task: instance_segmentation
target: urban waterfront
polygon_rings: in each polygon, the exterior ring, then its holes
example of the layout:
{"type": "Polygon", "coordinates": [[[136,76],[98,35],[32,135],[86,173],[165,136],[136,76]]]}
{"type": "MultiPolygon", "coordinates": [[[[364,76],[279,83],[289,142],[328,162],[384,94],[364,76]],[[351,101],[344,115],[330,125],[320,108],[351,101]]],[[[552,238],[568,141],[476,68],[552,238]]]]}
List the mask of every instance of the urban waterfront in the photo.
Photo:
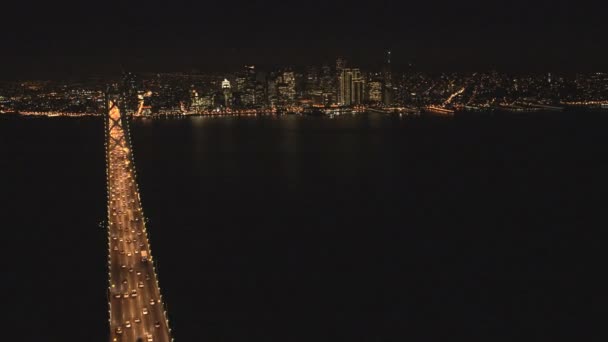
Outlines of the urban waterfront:
{"type": "MultiPolygon", "coordinates": [[[[600,266],[600,242],[606,221],[603,199],[608,192],[607,112],[567,112],[443,117],[404,117],[376,114],[343,115],[334,118],[302,116],[135,118],[131,127],[137,175],[168,313],[177,340],[352,341],[426,341],[459,338],[514,341],[524,337],[547,339],[559,337],[580,338],[592,333],[587,309],[590,278],[600,266]]],[[[0,145],[4,178],[2,202],[5,238],[2,258],[7,279],[2,284],[11,312],[7,325],[20,332],[20,340],[68,340],[107,341],[107,274],[104,127],[102,117],[68,118],[35,118],[4,115],[0,117],[0,145]]]]}

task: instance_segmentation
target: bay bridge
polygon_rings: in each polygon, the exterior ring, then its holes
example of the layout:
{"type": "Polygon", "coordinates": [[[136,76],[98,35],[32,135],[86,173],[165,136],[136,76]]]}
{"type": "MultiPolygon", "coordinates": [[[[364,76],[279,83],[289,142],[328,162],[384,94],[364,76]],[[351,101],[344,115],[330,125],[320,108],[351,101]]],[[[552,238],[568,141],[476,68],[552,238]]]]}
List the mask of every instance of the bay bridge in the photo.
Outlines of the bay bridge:
{"type": "Polygon", "coordinates": [[[137,181],[129,129],[129,118],[123,94],[119,91],[109,90],[106,96],[107,109],[104,114],[107,175],[108,255],[108,269],[109,283],[108,290],[110,341],[137,342],[151,341],[170,342],[172,338],[164,302],[161,294],[144,218],[137,181]]]}

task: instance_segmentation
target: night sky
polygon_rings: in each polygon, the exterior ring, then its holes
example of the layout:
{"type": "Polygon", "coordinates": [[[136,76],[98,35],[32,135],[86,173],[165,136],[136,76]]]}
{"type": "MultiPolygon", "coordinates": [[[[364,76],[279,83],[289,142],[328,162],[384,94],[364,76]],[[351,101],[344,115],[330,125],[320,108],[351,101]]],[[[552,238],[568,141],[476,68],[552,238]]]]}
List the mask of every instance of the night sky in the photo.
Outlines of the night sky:
{"type": "Polygon", "coordinates": [[[354,1],[234,1],[160,2],[156,1],[119,3],[79,1],[72,2],[38,1],[3,4],[3,17],[0,23],[3,34],[0,67],[1,78],[56,76],[95,73],[114,73],[124,69],[136,71],[214,71],[231,70],[247,62],[270,67],[278,65],[307,65],[333,61],[341,54],[358,66],[372,67],[380,62],[383,48],[393,48],[395,69],[401,69],[412,62],[418,70],[437,71],[463,71],[495,69],[509,71],[569,71],[606,70],[608,62],[608,48],[605,37],[608,27],[599,1],[487,1],[475,0],[453,1],[368,1],[361,3],[354,1]]]}

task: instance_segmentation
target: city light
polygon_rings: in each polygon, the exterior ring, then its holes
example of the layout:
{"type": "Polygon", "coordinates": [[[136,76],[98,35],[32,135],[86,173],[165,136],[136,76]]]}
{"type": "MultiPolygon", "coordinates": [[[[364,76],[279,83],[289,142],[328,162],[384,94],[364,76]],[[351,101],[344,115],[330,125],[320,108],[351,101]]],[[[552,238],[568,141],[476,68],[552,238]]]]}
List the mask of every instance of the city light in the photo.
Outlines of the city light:
{"type": "MultiPolygon", "coordinates": [[[[339,57],[334,68],[310,66],[302,70],[288,67],[269,72],[248,65],[239,71],[219,76],[199,74],[172,74],[136,75],[130,72],[124,76],[125,94],[125,114],[134,119],[147,118],[201,116],[223,117],[228,116],[254,116],[292,114],[309,115],[330,115],[347,112],[358,113],[366,112],[411,114],[424,112],[445,114],[458,112],[527,111],[561,110],[569,107],[608,108],[608,99],[605,90],[608,83],[608,73],[581,73],[573,75],[563,75],[557,72],[512,76],[495,72],[450,73],[432,74],[421,72],[397,73],[392,70],[390,59],[396,56],[387,53],[387,59],[381,70],[366,70],[348,65],[348,61],[339,57]]],[[[104,113],[105,92],[97,90],[102,85],[97,83],[59,86],[50,81],[42,82],[23,82],[16,85],[4,84],[12,90],[12,95],[3,95],[0,84],[0,111],[2,115],[14,113],[26,116],[71,117],[100,116],[104,113]]]]}

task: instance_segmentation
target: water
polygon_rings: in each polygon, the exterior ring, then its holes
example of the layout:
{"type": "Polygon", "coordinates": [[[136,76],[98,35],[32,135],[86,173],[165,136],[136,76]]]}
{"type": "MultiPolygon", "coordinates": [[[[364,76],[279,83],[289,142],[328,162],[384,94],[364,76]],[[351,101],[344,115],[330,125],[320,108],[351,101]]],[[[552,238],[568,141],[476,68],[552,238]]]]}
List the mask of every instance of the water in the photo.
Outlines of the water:
{"type": "MultiPolygon", "coordinates": [[[[600,244],[606,222],[605,209],[608,136],[604,133],[608,118],[605,113],[560,113],[475,117],[403,119],[372,114],[332,119],[293,116],[252,118],[190,118],[135,121],[132,130],[138,178],[160,280],[176,341],[206,341],[432,341],[457,339],[510,341],[528,338],[580,337],[593,333],[587,308],[593,293],[591,276],[601,267],[600,244]]],[[[20,341],[49,340],[107,341],[106,260],[105,231],[96,225],[105,218],[105,174],[102,120],[97,118],[59,119],[1,117],[0,122],[0,171],[2,175],[3,277],[2,292],[10,314],[6,325],[18,333],[20,341]]]]}

